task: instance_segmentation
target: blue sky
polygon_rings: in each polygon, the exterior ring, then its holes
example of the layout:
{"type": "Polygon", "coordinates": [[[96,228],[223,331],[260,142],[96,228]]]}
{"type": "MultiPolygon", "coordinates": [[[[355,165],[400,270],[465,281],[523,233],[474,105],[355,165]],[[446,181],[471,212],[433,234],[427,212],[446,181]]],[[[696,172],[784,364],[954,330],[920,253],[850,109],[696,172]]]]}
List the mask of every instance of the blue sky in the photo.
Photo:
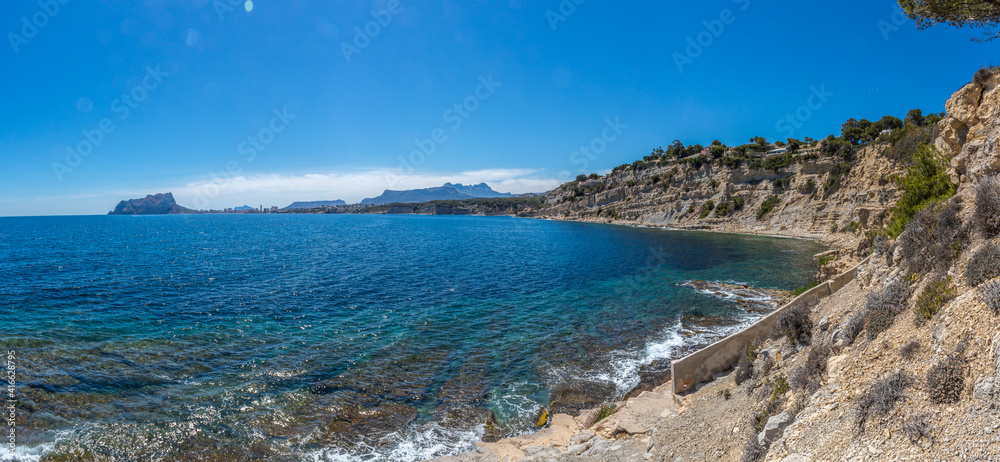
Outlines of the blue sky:
{"type": "Polygon", "coordinates": [[[946,99],[1000,52],[1000,42],[973,43],[974,31],[942,28],[920,31],[899,15],[894,1],[782,2],[751,0],[691,2],[612,2],[591,0],[427,1],[306,1],[174,0],[114,1],[46,0],[0,4],[0,28],[8,38],[0,50],[5,108],[0,125],[0,215],[104,214],[122,199],[171,190],[183,206],[218,209],[246,204],[283,206],[295,200],[361,199],[392,189],[436,186],[444,182],[486,182],[501,192],[543,191],[578,173],[601,172],[637,159],[676,138],[686,143],[744,143],[757,134],[772,139],[830,135],[848,118],[903,117],[910,108],[941,112],[946,99]],[[816,90],[825,95],[818,108],[801,111],[816,90]],[[794,133],[778,121],[798,111],[794,133]]]}

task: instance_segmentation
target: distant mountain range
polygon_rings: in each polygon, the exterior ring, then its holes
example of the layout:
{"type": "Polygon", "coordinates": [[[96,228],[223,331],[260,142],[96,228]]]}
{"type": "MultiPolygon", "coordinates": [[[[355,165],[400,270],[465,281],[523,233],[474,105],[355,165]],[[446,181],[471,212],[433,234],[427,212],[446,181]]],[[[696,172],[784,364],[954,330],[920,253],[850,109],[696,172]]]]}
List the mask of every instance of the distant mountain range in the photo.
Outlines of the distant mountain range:
{"type": "Polygon", "coordinates": [[[109,215],[151,215],[176,214],[197,213],[196,211],[177,205],[171,193],[160,193],[162,194],[149,195],[141,199],[133,199],[125,201],[121,201],[118,205],[109,215]]]}
{"type": "Polygon", "coordinates": [[[440,200],[461,200],[475,198],[486,198],[515,197],[515,194],[507,193],[500,193],[495,191],[484,182],[477,185],[469,185],[446,183],[440,187],[399,191],[393,190],[385,190],[381,196],[361,200],[361,204],[368,205],[381,205],[395,203],[419,203],[440,200]]]}
{"type": "Polygon", "coordinates": [[[232,210],[237,211],[242,211],[257,210],[255,209],[257,208],[246,205],[238,207],[236,207],[232,210]]]}
{"type": "Polygon", "coordinates": [[[285,210],[302,209],[309,209],[318,208],[324,206],[340,206],[347,205],[346,201],[340,200],[334,200],[330,201],[305,201],[295,202],[288,206],[284,208],[285,210]]]}

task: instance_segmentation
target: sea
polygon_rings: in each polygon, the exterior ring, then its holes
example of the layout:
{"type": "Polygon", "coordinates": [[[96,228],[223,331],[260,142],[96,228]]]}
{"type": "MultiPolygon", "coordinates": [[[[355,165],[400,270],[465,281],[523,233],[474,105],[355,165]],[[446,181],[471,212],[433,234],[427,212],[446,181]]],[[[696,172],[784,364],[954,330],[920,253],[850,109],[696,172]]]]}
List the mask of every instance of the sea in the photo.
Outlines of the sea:
{"type": "Polygon", "coordinates": [[[13,416],[15,425],[4,430],[0,461],[80,460],[143,461],[164,460],[415,461],[469,451],[484,434],[484,424],[494,417],[503,436],[531,431],[539,408],[565,413],[625,397],[649,377],[664,379],[670,362],[755,322],[767,309],[748,309],[723,292],[695,289],[692,280],[788,290],[807,284],[816,271],[813,255],[827,248],[804,240],[503,217],[459,217],[388,215],[239,214],[233,215],[111,216],[0,218],[0,348],[8,365],[3,372],[4,421],[13,416]]]}

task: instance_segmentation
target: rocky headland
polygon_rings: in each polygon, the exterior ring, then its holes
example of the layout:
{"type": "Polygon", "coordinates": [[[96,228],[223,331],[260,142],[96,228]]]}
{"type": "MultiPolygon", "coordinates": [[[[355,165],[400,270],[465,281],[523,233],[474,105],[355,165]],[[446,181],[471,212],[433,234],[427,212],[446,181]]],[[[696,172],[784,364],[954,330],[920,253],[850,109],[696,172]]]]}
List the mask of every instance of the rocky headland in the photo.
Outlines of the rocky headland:
{"type": "Polygon", "coordinates": [[[178,205],[174,199],[172,193],[160,193],[162,194],[148,195],[144,198],[138,199],[123,200],[107,215],[150,215],[181,214],[196,213],[198,212],[178,205]]]}

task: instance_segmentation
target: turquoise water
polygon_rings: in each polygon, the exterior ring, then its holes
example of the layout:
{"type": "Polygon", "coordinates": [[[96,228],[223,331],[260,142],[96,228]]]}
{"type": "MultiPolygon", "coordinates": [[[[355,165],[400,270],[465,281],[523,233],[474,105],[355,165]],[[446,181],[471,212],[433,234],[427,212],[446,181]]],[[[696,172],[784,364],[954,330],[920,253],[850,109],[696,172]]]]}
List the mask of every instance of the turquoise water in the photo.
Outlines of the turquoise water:
{"type": "Polygon", "coordinates": [[[43,454],[111,460],[414,460],[466,451],[480,438],[487,413],[492,410],[510,435],[530,428],[531,414],[561,391],[590,382],[591,399],[619,398],[639,383],[641,368],[688,353],[760,316],[678,284],[692,279],[788,289],[803,285],[815,271],[812,255],[825,249],[816,243],[786,239],[684,232],[497,217],[439,217],[367,215],[208,215],[190,216],[0,218],[0,302],[4,318],[0,347],[17,352],[18,449],[0,449],[0,460],[38,460],[43,454]]]}

